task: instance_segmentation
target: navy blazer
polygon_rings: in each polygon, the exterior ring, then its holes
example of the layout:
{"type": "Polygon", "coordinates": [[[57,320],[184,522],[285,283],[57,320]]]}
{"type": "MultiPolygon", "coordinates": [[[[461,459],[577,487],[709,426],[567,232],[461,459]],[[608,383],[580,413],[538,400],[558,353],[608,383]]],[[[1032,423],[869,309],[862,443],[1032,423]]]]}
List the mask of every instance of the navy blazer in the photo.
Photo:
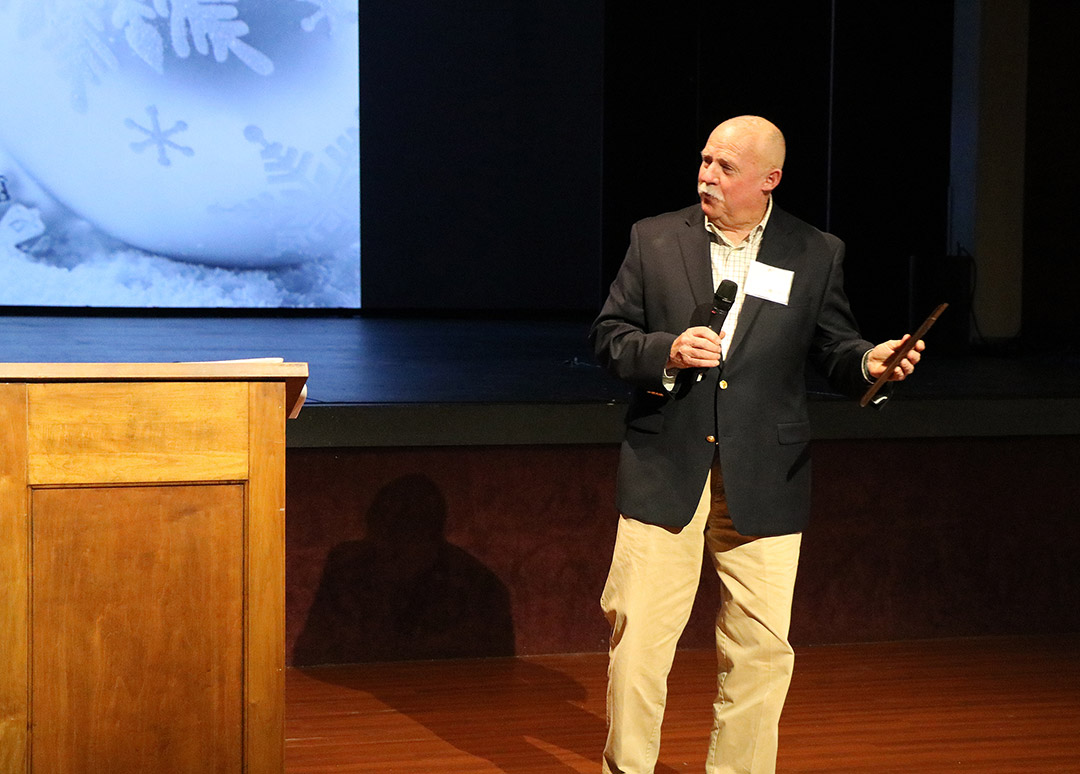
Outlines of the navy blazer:
{"type": "Polygon", "coordinates": [[[809,423],[804,370],[808,361],[821,369],[837,391],[854,397],[868,387],[861,370],[862,355],[874,345],[860,337],[842,286],[843,242],[774,207],[762,237],[757,262],[795,272],[787,305],[747,295],[727,357],[720,368],[708,369],[702,380],[680,379],[672,393],[665,390],[661,379],[674,339],[688,327],[695,309],[713,299],[708,233],[700,205],[638,221],[632,228],[630,247],[590,334],[596,356],[609,371],[633,385],[618,473],[617,505],[623,516],[680,529],[691,521],[716,452],[720,461],[731,519],[740,534],[759,536],[787,534],[803,530],[810,514],[809,423]]]}

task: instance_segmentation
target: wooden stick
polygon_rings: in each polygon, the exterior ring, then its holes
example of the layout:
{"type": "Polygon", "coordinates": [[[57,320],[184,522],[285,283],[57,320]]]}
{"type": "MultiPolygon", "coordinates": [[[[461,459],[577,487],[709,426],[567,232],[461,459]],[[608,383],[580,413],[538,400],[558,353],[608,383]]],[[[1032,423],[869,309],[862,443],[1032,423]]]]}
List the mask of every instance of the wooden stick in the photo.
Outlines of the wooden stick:
{"type": "Polygon", "coordinates": [[[859,405],[864,408],[888,380],[897,365],[929,330],[944,310],[948,307],[948,303],[942,303],[929,315],[919,328],[885,363],[883,372],[860,399],[859,405]]]}

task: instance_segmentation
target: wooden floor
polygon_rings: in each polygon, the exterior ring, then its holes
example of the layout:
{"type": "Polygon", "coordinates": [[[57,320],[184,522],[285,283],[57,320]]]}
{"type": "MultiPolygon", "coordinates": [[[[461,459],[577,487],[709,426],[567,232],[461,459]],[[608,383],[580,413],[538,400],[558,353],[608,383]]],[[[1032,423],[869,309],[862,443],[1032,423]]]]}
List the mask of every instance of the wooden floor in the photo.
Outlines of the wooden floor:
{"type": "MultiPolygon", "coordinates": [[[[1037,638],[992,638],[799,648],[795,675],[782,723],[778,773],[827,772],[834,774],[935,774],[942,773],[1015,774],[1080,773],[1080,634],[1037,638]]],[[[590,654],[476,661],[405,663],[288,670],[286,768],[291,773],[364,772],[383,774],[562,774],[597,771],[604,735],[605,655],[590,654]]],[[[658,774],[702,773],[715,677],[711,651],[680,651],[672,675],[658,774]]]]}

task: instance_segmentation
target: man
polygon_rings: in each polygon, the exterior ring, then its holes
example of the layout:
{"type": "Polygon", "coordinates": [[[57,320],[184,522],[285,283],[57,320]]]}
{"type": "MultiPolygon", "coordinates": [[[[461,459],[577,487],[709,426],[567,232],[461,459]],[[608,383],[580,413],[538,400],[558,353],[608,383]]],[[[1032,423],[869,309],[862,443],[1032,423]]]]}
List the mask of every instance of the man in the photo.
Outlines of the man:
{"type": "MultiPolygon", "coordinates": [[[[612,774],[648,774],[657,760],[668,670],[695,596],[704,546],[722,580],[722,600],[715,625],[720,678],[706,768],[708,774],[774,773],[778,726],[794,662],[787,635],[801,537],[810,509],[809,427],[803,366],[809,361],[822,370],[835,390],[854,396],[863,393],[907,337],[875,346],[859,337],[842,285],[843,243],[775,207],[771,194],[780,182],[785,154],[784,135],[763,117],[741,116],[718,125],[702,150],[698,179],[699,205],[641,221],[633,226],[629,251],[590,334],[597,356],[610,371],[634,386],[619,463],[617,502],[621,515],[611,567],[601,602],[612,628],[608,693],[608,734],[602,771],[612,774]],[[715,289],[724,278],[734,281],[739,289],[719,335],[705,325],[715,289]]],[[[924,347],[921,341],[891,373],[890,381],[910,375],[924,347]]]]}

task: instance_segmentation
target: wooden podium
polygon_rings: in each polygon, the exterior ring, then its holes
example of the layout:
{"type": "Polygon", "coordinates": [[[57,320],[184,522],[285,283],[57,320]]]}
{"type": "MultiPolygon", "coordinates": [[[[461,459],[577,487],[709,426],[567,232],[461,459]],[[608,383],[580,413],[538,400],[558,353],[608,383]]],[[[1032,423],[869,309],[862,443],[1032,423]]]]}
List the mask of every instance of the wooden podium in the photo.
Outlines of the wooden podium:
{"type": "Polygon", "coordinates": [[[218,363],[126,364],[0,364],[0,772],[39,774],[282,772],[284,767],[284,593],[285,419],[299,411],[308,369],[304,363],[240,361],[218,363]]]}

